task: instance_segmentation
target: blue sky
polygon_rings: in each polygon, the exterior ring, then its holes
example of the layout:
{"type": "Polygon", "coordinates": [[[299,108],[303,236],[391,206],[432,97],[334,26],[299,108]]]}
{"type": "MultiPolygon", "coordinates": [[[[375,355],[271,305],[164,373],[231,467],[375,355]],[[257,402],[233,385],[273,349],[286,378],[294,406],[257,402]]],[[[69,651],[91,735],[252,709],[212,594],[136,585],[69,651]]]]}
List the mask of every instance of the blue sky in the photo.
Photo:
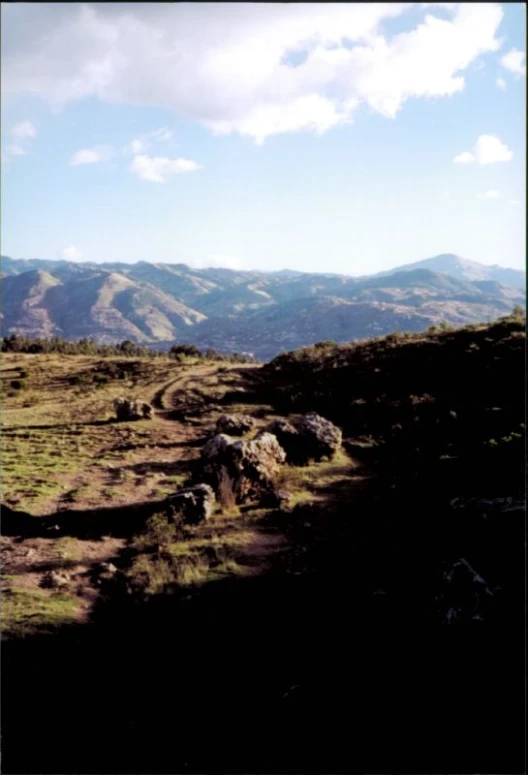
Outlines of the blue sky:
{"type": "Polygon", "coordinates": [[[526,13],[524,4],[190,4],[71,4],[2,4],[2,253],[14,257],[67,258],[92,261],[153,261],[272,270],[286,268],[362,275],[447,252],[489,264],[525,268],[526,13]]]}

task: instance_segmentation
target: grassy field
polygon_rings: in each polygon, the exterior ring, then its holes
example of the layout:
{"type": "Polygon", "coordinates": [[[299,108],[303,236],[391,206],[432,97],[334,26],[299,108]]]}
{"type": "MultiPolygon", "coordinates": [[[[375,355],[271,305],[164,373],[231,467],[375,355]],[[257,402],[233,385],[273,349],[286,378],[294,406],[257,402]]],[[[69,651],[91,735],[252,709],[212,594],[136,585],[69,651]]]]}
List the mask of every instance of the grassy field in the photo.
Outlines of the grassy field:
{"type": "MultiPolygon", "coordinates": [[[[258,508],[219,507],[207,525],[186,530],[185,535],[170,535],[163,514],[165,498],[187,482],[203,442],[212,434],[217,417],[225,410],[255,413],[257,429],[275,417],[271,407],[245,403],[244,375],[250,367],[225,366],[196,360],[97,358],[87,356],[4,354],[1,373],[4,397],[2,416],[2,500],[5,508],[31,516],[37,529],[46,524],[47,536],[2,536],[5,574],[2,578],[4,637],[11,638],[53,629],[60,620],[88,621],[100,591],[96,569],[111,559],[123,567],[131,592],[140,596],[157,594],[171,586],[188,587],[227,577],[253,575],[269,567],[268,555],[276,555],[285,541],[278,533],[271,535],[260,529],[270,510],[258,508]],[[113,399],[121,395],[153,403],[154,419],[122,423],[114,422],[113,399]],[[61,590],[45,588],[45,574],[52,568],[66,568],[71,581],[61,590]],[[166,534],[160,540],[164,551],[153,553],[147,537],[155,530],[156,518],[166,534]],[[144,513],[139,522],[132,520],[127,528],[127,514],[144,513]],[[88,537],[77,535],[87,521],[90,525],[88,537]],[[122,525],[115,533],[115,514],[122,525]]],[[[285,466],[279,483],[290,495],[289,507],[324,500],[324,489],[350,472],[353,463],[343,451],[332,462],[298,468],[285,466]]]]}

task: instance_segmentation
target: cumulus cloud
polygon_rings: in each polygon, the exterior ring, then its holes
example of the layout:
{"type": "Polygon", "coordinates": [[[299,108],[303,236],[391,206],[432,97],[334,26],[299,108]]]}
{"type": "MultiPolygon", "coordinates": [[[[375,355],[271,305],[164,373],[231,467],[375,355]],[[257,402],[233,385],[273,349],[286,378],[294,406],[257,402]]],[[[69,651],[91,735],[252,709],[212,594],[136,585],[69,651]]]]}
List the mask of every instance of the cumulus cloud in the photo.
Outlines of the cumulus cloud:
{"type": "Polygon", "coordinates": [[[492,199],[499,198],[500,196],[499,192],[495,190],[489,190],[483,194],[478,194],[477,197],[483,199],[492,199]]]}
{"type": "Polygon", "coordinates": [[[453,162],[456,163],[471,163],[475,161],[474,155],[470,152],[466,151],[459,154],[454,157],[453,162]]]}
{"type": "Polygon", "coordinates": [[[340,123],[350,121],[360,105],[393,119],[410,98],[444,98],[465,89],[464,73],[481,55],[499,50],[500,42],[496,35],[504,13],[499,3],[426,3],[328,3],[238,3],[212,4],[163,3],[39,4],[4,4],[3,88],[6,93],[39,95],[57,109],[74,100],[95,97],[108,103],[146,105],[170,110],[183,117],[199,122],[218,134],[239,133],[261,141],[273,134],[305,130],[323,132],[340,123]],[[399,17],[399,33],[389,33],[385,22],[399,17]],[[418,8],[419,22],[407,11],[418,8]]]}
{"type": "Polygon", "coordinates": [[[496,80],[496,86],[502,90],[506,90],[507,86],[506,82],[502,77],[498,77],[496,80]]]}
{"type": "Polygon", "coordinates": [[[194,171],[200,169],[200,165],[193,161],[184,158],[172,159],[165,157],[155,157],[144,155],[136,155],[133,160],[129,169],[144,181],[164,183],[168,175],[185,173],[194,171]]]}
{"type": "Polygon", "coordinates": [[[480,135],[477,140],[473,152],[465,151],[454,157],[453,163],[467,163],[476,162],[482,165],[500,162],[505,162],[510,161],[513,157],[513,153],[497,136],[491,135],[480,135]]]}
{"type": "Polygon", "coordinates": [[[518,76],[526,75],[526,56],[525,52],[518,50],[514,48],[506,54],[500,59],[500,63],[504,68],[518,76]]]}
{"type": "Polygon", "coordinates": [[[9,132],[12,141],[7,145],[3,154],[3,161],[7,161],[9,157],[25,155],[29,150],[31,145],[31,141],[36,137],[37,133],[36,127],[31,121],[27,119],[14,125],[9,132]]]}
{"type": "Polygon", "coordinates": [[[83,253],[79,251],[76,247],[72,245],[62,250],[62,257],[67,260],[74,261],[81,260],[83,256],[83,253]]]}
{"type": "Polygon", "coordinates": [[[81,149],[75,152],[71,157],[69,161],[69,166],[76,166],[95,163],[103,161],[106,161],[111,158],[112,150],[109,146],[99,146],[89,149],[81,149]]]}

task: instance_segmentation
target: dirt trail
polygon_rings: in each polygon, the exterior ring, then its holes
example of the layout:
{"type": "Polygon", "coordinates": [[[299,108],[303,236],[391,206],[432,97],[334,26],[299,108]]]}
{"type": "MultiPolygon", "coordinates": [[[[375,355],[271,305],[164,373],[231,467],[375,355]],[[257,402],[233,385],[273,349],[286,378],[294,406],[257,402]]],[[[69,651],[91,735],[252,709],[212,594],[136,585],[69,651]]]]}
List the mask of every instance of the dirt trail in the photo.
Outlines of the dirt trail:
{"type": "Polygon", "coordinates": [[[156,410],[156,417],[173,422],[179,422],[172,414],[174,405],[174,396],[177,391],[185,388],[189,383],[194,382],[204,377],[211,376],[218,371],[218,366],[203,366],[195,368],[192,372],[186,372],[178,377],[167,382],[153,394],[150,400],[156,410]]]}

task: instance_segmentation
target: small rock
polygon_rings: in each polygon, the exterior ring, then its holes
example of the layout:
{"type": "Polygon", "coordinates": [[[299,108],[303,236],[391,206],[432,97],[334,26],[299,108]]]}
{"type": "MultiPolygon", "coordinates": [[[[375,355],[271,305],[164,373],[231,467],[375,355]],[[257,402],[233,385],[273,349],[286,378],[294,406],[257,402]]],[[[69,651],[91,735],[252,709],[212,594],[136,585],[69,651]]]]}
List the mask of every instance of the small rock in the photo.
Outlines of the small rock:
{"type": "Polygon", "coordinates": [[[229,434],[235,436],[241,436],[248,432],[254,427],[255,422],[252,416],[240,414],[223,414],[218,419],[216,425],[216,432],[219,434],[229,434]]]}
{"type": "Polygon", "coordinates": [[[215,502],[215,496],[214,491],[210,485],[201,483],[194,486],[182,489],[167,499],[169,505],[174,512],[182,515],[185,522],[189,524],[197,524],[210,518],[214,510],[215,502]]]}
{"type": "Polygon", "coordinates": [[[51,570],[44,575],[43,579],[44,585],[53,588],[62,588],[68,586],[70,582],[70,575],[64,571],[51,570]]]}

